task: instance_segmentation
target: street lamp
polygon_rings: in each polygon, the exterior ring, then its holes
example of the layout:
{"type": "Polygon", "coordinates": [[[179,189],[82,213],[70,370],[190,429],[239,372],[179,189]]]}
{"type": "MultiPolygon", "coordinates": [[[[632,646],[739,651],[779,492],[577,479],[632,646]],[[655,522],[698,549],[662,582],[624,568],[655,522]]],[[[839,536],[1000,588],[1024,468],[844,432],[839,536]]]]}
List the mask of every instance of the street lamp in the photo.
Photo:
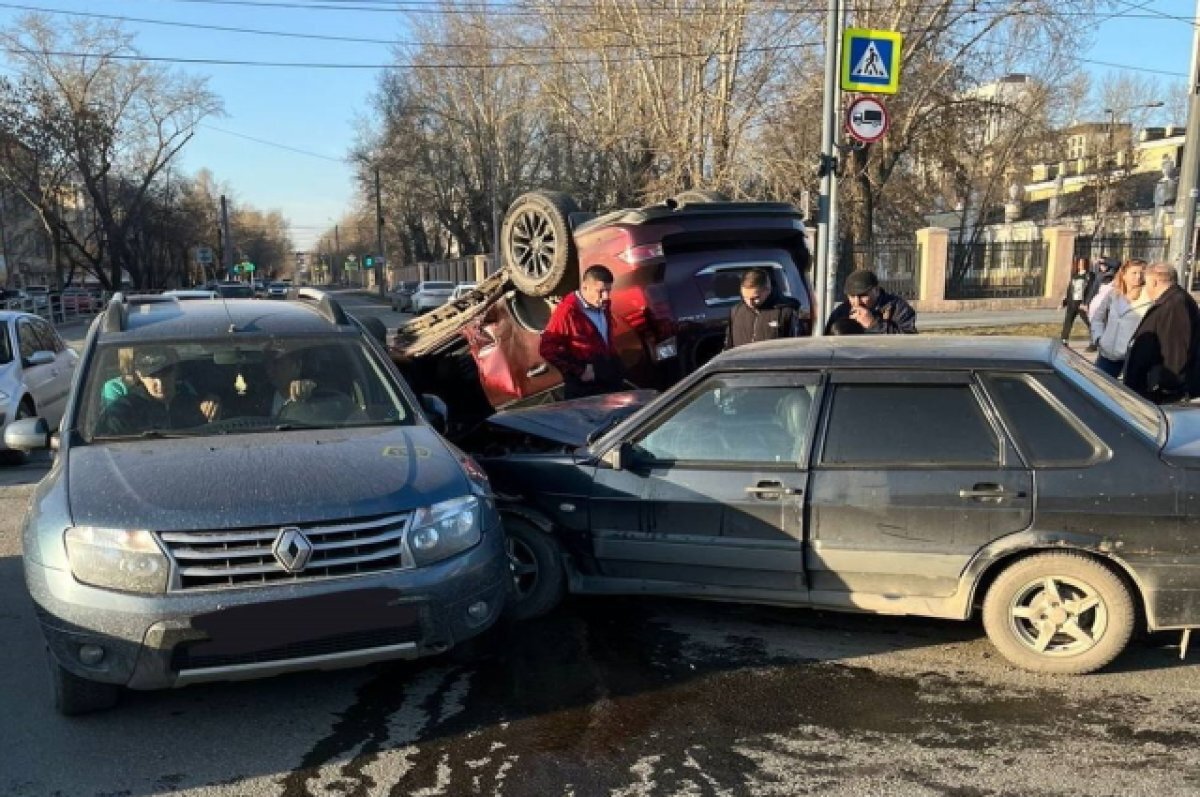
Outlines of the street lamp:
{"type": "Polygon", "coordinates": [[[1133,110],[1161,108],[1164,104],[1163,100],[1136,104],[1117,108],[1110,107],[1104,109],[1104,113],[1109,114],[1105,163],[1098,164],[1108,175],[1108,181],[1101,177],[1100,188],[1097,192],[1097,213],[1095,234],[1099,234],[1102,230],[1108,202],[1108,194],[1111,189],[1111,183],[1115,181],[1115,173],[1117,165],[1115,138],[1115,130],[1117,115],[1127,113],[1133,110]]]}

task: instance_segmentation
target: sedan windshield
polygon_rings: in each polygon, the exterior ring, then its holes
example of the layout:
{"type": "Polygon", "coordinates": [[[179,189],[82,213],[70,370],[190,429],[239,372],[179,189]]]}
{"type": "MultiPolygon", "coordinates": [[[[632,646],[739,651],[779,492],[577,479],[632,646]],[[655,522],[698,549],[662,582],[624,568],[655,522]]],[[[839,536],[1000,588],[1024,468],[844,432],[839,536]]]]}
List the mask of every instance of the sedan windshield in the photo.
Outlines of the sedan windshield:
{"type": "Polygon", "coordinates": [[[130,347],[105,346],[98,350],[84,389],[79,429],[85,440],[139,437],[216,435],[286,430],[412,424],[414,416],[395,381],[359,341],[322,339],[224,340],[154,343],[130,347]]]}

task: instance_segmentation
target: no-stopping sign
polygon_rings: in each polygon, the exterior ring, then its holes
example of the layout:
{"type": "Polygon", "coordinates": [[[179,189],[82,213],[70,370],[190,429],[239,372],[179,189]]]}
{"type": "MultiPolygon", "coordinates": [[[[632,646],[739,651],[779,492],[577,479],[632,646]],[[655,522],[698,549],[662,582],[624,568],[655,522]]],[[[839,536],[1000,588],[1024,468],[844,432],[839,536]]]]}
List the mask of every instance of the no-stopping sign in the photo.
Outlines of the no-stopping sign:
{"type": "Polygon", "coordinates": [[[879,100],[872,97],[858,97],[847,110],[846,123],[847,130],[852,137],[865,144],[873,143],[881,139],[889,128],[890,120],[887,110],[879,100]]]}

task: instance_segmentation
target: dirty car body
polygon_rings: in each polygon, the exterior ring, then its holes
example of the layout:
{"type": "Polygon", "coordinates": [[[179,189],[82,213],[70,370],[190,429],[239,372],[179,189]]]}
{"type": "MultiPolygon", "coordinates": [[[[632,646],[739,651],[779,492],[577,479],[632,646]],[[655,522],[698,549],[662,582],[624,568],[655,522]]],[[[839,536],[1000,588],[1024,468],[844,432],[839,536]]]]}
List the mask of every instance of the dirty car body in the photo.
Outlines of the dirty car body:
{"type": "Polygon", "coordinates": [[[50,664],[60,710],[75,714],[113,704],[119,687],[152,689],[435,654],[482,632],[499,617],[511,584],[499,521],[482,471],[434,430],[378,344],[328,296],[301,288],[301,298],[264,304],[256,301],[192,302],[156,297],[139,302],[116,300],[92,326],[59,438],[56,464],[39,486],[23,526],[25,575],[51,655],[50,664]],[[142,386],[122,378],[121,352],[132,351],[138,368],[160,367],[173,386],[173,402],[212,402],[218,408],[213,419],[173,412],[164,423],[120,412],[142,386]],[[281,381],[282,357],[293,370],[281,381]]]}
{"type": "Polygon", "coordinates": [[[1104,666],[1123,649],[1139,616],[1150,630],[1189,629],[1200,624],[1200,425],[1195,409],[1159,410],[1053,341],[1032,339],[959,339],[926,337],[919,341],[841,338],[757,344],[726,353],[679,385],[608,428],[582,433],[572,403],[497,414],[490,423],[508,431],[575,430],[568,441],[562,433],[481,460],[511,515],[552,541],[566,565],[566,578],[573,592],[657,594],[959,619],[979,618],[998,649],[1016,665],[1043,672],[1080,673],[1104,666]]]}

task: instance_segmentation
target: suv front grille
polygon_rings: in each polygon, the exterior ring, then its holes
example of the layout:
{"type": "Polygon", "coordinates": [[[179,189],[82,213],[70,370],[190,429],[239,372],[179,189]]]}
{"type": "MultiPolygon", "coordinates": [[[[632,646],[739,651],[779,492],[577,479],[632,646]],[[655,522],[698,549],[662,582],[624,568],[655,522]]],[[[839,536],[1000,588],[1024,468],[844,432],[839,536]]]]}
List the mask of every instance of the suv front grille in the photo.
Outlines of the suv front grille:
{"type": "Polygon", "coordinates": [[[370,573],[413,567],[413,562],[404,538],[411,520],[411,512],[367,520],[325,525],[271,527],[231,530],[159,532],[159,536],[176,566],[177,577],[173,590],[250,586],[272,583],[305,581],[315,578],[370,573]],[[307,563],[295,572],[289,571],[275,554],[275,544],[285,528],[298,528],[312,548],[307,563]]]}

